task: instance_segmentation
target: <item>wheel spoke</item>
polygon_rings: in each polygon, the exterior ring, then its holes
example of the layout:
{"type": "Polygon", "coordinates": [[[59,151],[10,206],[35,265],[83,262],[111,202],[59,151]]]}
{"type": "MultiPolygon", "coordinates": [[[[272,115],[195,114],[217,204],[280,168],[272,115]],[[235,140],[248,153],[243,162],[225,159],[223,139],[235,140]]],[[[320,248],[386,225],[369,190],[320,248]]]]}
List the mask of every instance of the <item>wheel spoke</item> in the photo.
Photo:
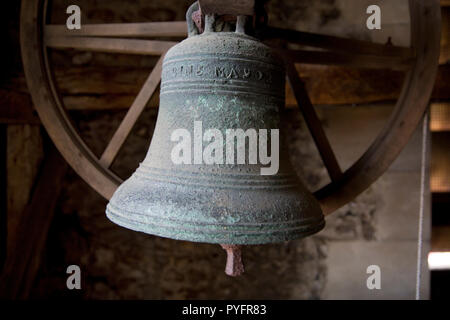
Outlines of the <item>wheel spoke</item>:
{"type": "Polygon", "coordinates": [[[133,23],[92,24],[84,24],[80,30],[68,30],[65,25],[45,25],[45,35],[49,37],[66,36],[86,36],[109,37],[187,37],[187,27],[185,21],[175,21],[171,22],[155,22],[133,23]]]}
{"type": "Polygon", "coordinates": [[[385,69],[400,70],[409,70],[412,66],[414,62],[414,58],[407,58],[396,56],[381,56],[362,54],[346,53],[323,51],[301,50],[284,50],[280,52],[292,61],[296,63],[331,65],[345,66],[349,67],[362,68],[385,69]]]}
{"type": "Polygon", "coordinates": [[[332,181],[336,181],[341,177],[342,173],[336,158],[318,117],[311,103],[306,91],[303,83],[300,78],[293,62],[286,60],[286,68],[288,80],[298,104],[317,147],[325,166],[326,167],[332,181]]]}
{"type": "Polygon", "coordinates": [[[268,27],[261,31],[262,36],[267,39],[277,38],[278,39],[283,39],[289,42],[296,43],[301,45],[324,49],[336,52],[350,52],[354,54],[363,54],[381,56],[388,56],[392,57],[396,56],[406,58],[411,58],[415,56],[414,52],[411,48],[396,46],[388,44],[382,44],[366,41],[339,37],[294,30],[277,28],[272,27],[268,27]]]}
{"type": "Polygon", "coordinates": [[[152,55],[160,55],[164,53],[178,42],[166,41],[129,39],[85,37],[71,37],[57,36],[55,37],[45,37],[45,43],[47,47],[60,49],[67,48],[90,51],[94,51],[114,53],[152,55]]]}
{"type": "Polygon", "coordinates": [[[113,162],[119,151],[137,120],[155,91],[159,83],[161,78],[162,64],[164,55],[162,55],[144,84],[122,122],[121,123],[112,138],[102,155],[99,162],[105,167],[109,167],[113,162]]]}

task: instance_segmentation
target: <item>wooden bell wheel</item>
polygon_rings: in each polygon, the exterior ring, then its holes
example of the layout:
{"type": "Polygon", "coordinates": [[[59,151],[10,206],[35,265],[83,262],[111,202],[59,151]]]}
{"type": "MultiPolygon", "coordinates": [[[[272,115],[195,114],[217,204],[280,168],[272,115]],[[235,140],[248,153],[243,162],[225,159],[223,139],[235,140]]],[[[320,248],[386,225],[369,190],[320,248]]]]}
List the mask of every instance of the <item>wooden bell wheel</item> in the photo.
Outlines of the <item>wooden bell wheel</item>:
{"type": "MultiPolygon", "coordinates": [[[[396,158],[411,136],[426,110],[433,86],[438,64],[440,36],[440,11],[439,0],[409,0],[411,39],[411,47],[389,46],[370,42],[291,30],[268,27],[264,28],[264,36],[316,48],[319,50],[283,50],[287,63],[287,73],[289,82],[327,170],[332,180],[329,184],[313,193],[319,200],[325,214],[329,214],[350,201],[367,188],[385,171],[396,158]],[[310,102],[306,91],[294,67],[294,63],[307,63],[383,69],[398,69],[407,71],[401,92],[390,118],[375,140],[358,160],[346,171],[342,172],[318,118],[310,102]]],[[[69,31],[65,25],[47,25],[47,0],[23,0],[21,18],[21,42],[23,61],[26,77],[33,101],[42,122],[51,138],[68,163],[86,182],[105,198],[109,199],[122,180],[109,168],[136,121],[159,84],[161,72],[163,55],[176,41],[150,40],[157,37],[174,38],[186,37],[186,21],[164,22],[97,24],[82,25],[81,30],[69,31]],[[161,56],[102,155],[98,157],[88,148],[72,125],[56,87],[48,52],[54,48],[61,49],[67,48],[103,52],[161,56]]]]}

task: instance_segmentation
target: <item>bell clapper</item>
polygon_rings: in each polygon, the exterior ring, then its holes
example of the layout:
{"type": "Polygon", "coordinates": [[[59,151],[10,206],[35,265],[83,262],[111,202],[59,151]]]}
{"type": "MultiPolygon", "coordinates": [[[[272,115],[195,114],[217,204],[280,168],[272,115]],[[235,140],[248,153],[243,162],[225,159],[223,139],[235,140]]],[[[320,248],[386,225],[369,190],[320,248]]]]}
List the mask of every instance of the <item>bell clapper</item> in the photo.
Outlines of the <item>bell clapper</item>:
{"type": "Polygon", "coordinates": [[[225,272],[228,276],[230,276],[234,277],[242,275],[244,272],[244,266],[242,260],[241,246],[239,245],[235,245],[221,244],[221,247],[225,250],[227,254],[227,258],[225,272]]]}

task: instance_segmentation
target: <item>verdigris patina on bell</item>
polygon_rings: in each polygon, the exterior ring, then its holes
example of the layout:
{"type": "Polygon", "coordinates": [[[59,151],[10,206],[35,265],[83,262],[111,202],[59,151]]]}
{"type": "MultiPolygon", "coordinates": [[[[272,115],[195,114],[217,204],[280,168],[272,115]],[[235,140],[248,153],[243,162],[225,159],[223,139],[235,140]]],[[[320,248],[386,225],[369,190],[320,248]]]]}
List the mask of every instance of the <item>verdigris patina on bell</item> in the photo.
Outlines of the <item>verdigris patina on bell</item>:
{"type": "MultiPolygon", "coordinates": [[[[192,21],[188,19],[190,36],[167,52],[163,65],[159,111],[156,126],[147,156],[133,175],[119,187],[109,202],[106,212],[110,220],[124,227],[154,235],[182,240],[233,245],[274,243],[299,238],[318,232],[324,225],[324,219],[318,202],[306,189],[296,175],[289,161],[279,114],[284,105],[285,76],[283,63],[268,46],[243,32],[242,17],[238,18],[236,32],[214,32],[214,16],[207,16],[203,33],[199,34],[192,21]],[[173,140],[173,132],[182,127],[189,132],[193,140],[202,142],[202,138],[196,127],[200,122],[203,130],[214,129],[226,136],[227,129],[242,129],[245,133],[248,129],[267,130],[279,129],[279,163],[275,174],[262,175],[260,170],[268,166],[261,163],[249,163],[249,154],[244,164],[234,163],[208,164],[198,161],[176,164],[171,156],[172,151],[177,142],[173,140]]],[[[269,141],[267,146],[269,151],[274,141],[269,141]]],[[[199,152],[192,146],[191,155],[199,152]]],[[[241,151],[235,146],[234,155],[241,151]]],[[[224,138],[222,150],[226,150],[224,138]]],[[[203,141],[202,152],[207,142],[203,141]]]]}

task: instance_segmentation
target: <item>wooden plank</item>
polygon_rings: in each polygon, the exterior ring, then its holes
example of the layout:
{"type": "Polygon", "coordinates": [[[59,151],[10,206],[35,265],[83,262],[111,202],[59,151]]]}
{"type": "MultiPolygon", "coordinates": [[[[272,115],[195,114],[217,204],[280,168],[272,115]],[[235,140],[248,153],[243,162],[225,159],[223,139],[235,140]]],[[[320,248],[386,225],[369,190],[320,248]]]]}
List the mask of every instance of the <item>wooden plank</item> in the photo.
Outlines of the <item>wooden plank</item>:
{"type": "Polygon", "coordinates": [[[292,61],[296,63],[330,65],[343,66],[355,68],[366,68],[400,70],[406,70],[410,69],[414,62],[414,58],[409,58],[385,56],[367,55],[348,53],[338,53],[326,51],[300,50],[286,50],[281,53],[292,61]]]}
{"type": "Polygon", "coordinates": [[[60,37],[51,37],[45,38],[45,42],[46,46],[57,49],[74,49],[88,51],[92,51],[114,53],[132,54],[151,55],[160,55],[164,53],[178,42],[167,41],[151,40],[121,39],[115,38],[101,38],[79,37],[66,37],[62,36],[60,37]]]}
{"type": "Polygon", "coordinates": [[[12,244],[13,249],[8,252],[5,266],[0,277],[0,296],[3,298],[14,299],[24,299],[28,296],[39,267],[42,253],[44,249],[48,231],[54,214],[54,210],[57,200],[67,168],[67,164],[62,158],[53,146],[47,153],[47,157],[37,181],[36,187],[32,197],[31,203],[27,206],[16,230],[8,230],[12,235],[12,244]]]}
{"type": "MultiPolygon", "coordinates": [[[[113,94],[118,96],[123,95],[132,95],[136,96],[152,70],[152,67],[118,66],[84,66],[76,67],[56,66],[54,71],[58,88],[63,95],[94,95],[113,94]]],[[[132,104],[130,103],[127,108],[132,104]]]]}
{"type": "Polygon", "coordinates": [[[199,0],[200,7],[203,14],[233,15],[237,16],[238,15],[247,15],[251,16],[254,14],[255,6],[255,0],[229,0],[225,1],[209,0],[199,0]]]}
{"type": "Polygon", "coordinates": [[[411,58],[415,56],[414,51],[410,48],[384,44],[375,43],[367,41],[352,39],[320,34],[281,28],[268,27],[262,31],[262,36],[269,39],[282,39],[286,41],[306,46],[318,48],[335,52],[339,52],[357,54],[374,55],[378,56],[401,57],[405,59],[411,58]]]}
{"type": "Polygon", "coordinates": [[[115,158],[118,152],[125,141],[135,123],[147,104],[149,100],[155,91],[161,79],[162,63],[165,56],[161,56],[133,103],[127,113],[116,132],[114,134],[111,140],[100,158],[100,164],[106,167],[109,167],[115,158]]]}
{"type": "MultiPolygon", "coordinates": [[[[129,108],[132,104],[135,99],[136,95],[128,94],[124,95],[116,94],[111,94],[107,95],[102,95],[98,96],[94,95],[71,95],[63,97],[63,102],[65,106],[68,110],[92,110],[90,111],[99,110],[109,111],[116,110],[124,110],[129,108]]],[[[156,108],[158,104],[154,103],[149,106],[156,108]]]]}
{"type": "MultiPolygon", "coordinates": [[[[309,96],[313,105],[334,105],[363,104],[389,101],[394,102],[399,96],[403,81],[405,76],[403,72],[388,70],[376,70],[348,68],[333,66],[303,65],[296,65],[297,71],[304,82],[309,96]]],[[[289,107],[296,105],[295,97],[288,86],[286,94],[286,105],[289,107]]]]}
{"type": "Polygon", "coordinates": [[[183,38],[187,36],[187,28],[186,21],[174,21],[172,22],[154,22],[132,23],[91,24],[83,24],[82,28],[78,30],[68,30],[65,25],[45,25],[44,34],[47,37],[55,37],[66,36],[70,37],[75,36],[117,37],[178,37],[183,38]]]}
{"type": "Polygon", "coordinates": [[[287,61],[286,65],[286,69],[289,83],[296,98],[299,107],[303,115],[323,161],[332,181],[338,181],[342,174],[342,172],[329,142],[318,117],[310,101],[304,85],[300,79],[293,63],[287,61]]]}

